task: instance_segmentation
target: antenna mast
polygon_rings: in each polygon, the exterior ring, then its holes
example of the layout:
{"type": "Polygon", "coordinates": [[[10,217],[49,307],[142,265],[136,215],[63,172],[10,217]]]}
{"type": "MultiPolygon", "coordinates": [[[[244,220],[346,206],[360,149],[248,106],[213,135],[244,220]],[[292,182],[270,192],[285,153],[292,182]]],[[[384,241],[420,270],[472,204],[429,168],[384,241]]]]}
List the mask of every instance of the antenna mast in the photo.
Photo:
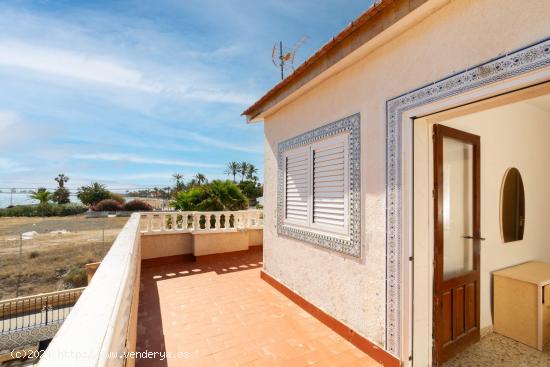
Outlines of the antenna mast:
{"type": "Polygon", "coordinates": [[[282,41],[279,41],[278,49],[277,51],[277,44],[274,44],[272,51],[272,61],[275,66],[280,69],[281,76],[281,80],[285,79],[284,78],[284,72],[290,68],[294,71],[294,66],[295,54],[301,45],[307,40],[308,36],[303,36],[294,46],[291,50],[284,50],[282,41]],[[278,50],[278,55],[276,54],[278,50]]]}

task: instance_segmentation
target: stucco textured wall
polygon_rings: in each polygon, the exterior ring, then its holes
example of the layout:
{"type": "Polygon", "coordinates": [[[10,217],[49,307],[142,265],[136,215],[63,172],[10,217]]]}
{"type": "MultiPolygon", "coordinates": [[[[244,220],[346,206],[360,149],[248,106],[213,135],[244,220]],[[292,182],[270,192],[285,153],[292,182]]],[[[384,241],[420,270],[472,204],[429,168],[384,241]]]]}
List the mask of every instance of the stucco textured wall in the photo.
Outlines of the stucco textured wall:
{"type": "Polygon", "coordinates": [[[550,36],[550,7],[546,0],[456,0],[449,3],[396,38],[373,51],[348,68],[324,81],[314,88],[265,118],[265,178],[264,267],[268,273],[325,311],[337,318],[379,345],[383,345],[385,330],[385,102],[391,98],[487,60],[550,36]],[[362,239],[365,257],[359,262],[302,242],[278,236],[276,231],[277,157],[277,144],[281,141],[357,112],[361,113],[361,128],[362,239]]]}
{"type": "Polygon", "coordinates": [[[166,234],[144,235],[141,236],[141,259],[149,259],[170,256],[193,253],[193,238],[191,233],[176,233],[174,234],[166,234]]]}

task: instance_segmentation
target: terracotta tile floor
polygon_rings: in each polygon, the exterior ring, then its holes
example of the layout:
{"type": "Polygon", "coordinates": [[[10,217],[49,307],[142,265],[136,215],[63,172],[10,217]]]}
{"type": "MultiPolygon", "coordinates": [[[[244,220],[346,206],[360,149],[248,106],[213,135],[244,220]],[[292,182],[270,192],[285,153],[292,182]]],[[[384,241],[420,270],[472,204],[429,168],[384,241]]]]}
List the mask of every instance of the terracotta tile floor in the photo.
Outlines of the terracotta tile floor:
{"type": "Polygon", "coordinates": [[[304,311],[261,279],[260,274],[262,255],[261,249],[225,255],[196,263],[191,261],[142,267],[138,328],[137,351],[172,352],[172,358],[160,359],[137,359],[136,366],[311,366],[379,366],[379,364],[304,311]]]}

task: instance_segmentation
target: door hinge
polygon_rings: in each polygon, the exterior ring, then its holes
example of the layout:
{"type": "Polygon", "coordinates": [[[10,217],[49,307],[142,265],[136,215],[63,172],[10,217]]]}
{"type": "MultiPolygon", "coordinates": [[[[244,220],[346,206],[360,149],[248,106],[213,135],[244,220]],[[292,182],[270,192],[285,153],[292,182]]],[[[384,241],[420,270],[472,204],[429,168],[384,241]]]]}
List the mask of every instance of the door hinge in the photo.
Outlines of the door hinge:
{"type": "Polygon", "coordinates": [[[433,189],[432,192],[432,198],[435,198],[435,191],[437,190],[433,189]]]}
{"type": "Polygon", "coordinates": [[[409,259],[409,261],[414,261],[414,257],[412,256],[410,256],[409,259]]]}

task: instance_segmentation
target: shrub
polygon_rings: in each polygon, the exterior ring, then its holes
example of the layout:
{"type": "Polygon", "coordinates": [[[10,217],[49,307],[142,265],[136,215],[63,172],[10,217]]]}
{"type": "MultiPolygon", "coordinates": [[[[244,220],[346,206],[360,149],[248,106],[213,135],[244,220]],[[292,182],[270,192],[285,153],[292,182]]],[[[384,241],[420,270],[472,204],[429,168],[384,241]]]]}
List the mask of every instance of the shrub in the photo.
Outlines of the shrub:
{"type": "Polygon", "coordinates": [[[121,205],[125,203],[125,199],[121,194],[110,192],[110,198],[116,201],[121,204],[121,205]]]}
{"type": "Polygon", "coordinates": [[[263,189],[262,185],[253,181],[247,180],[248,181],[243,181],[238,184],[239,187],[243,194],[247,196],[248,199],[253,200],[263,195],[263,189]]]}
{"type": "Polygon", "coordinates": [[[151,205],[141,200],[135,199],[124,204],[123,208],[127,211],[150,211],[153,209],[151,205]]]}
{"type": "Polygon", "coordinates": [[[92,210],[97,211],[118,211],[122,210],[122,208],[121,204],[117,201],[113,199],[106,199],[102,200],[94,206],[93,206],[92,210]]]}
{"type": "Polygon", "coordinates": [[[68,273],[68,274],[64,276],[64,280],[66,284],[66,285],[72,288],[82,287],[87,285],[87,274],[85,269],[83,268],[77,267],[73,267],[68,273]]]}
{"type": "Polygon", "coordinates": [[[37,251],[33,251],[29,254],[29,258],[32,259],[36,258],[41,254],[37,251]]]}
{"type": "Polygon", "coordinates": [[[30,195],[29,196],[30,198],[39,201],[40,206],[41,205],[46,205],[52,198],[52,194],[45,188],[39,188],[35,191],[32,191],[30,195]]]}
{"type": "Polygon", "coordinates": [[[210,183],[199,187],[193,187],[188,191],[178,193],[170,204],[174,208],[180,210],[217,211],[228,210],[242,210],[247,208],[248,204],[248,200],[236,184],[230,181],[215,180],[210,183]]]}
{"type": "Polygon", "coordinates": [[[48,217],[53,216],[65,216],[81,214],[87,211],[88,208],[79,204],[47,204],[43,205],[18,205],[7,208],[0,209],[0,217],[35,217],[44,216],[48,217]]]}
{"type": "Polygon", "coordinates": [[[66,204],[70,203],[69,195],[70,196],[69,190],[64,187],[58,187],[54,192],[52,196],[52,201],[56,202],[58,204],[66,204]]]}
{"type": "Polygon", "coordinates": [[[107,199],[111,199],[111,193],[106,189],[105,185],[95,182],[88,186],[83,186],[78,189],[77,194],[78,199],[85,205],[93,206],[97,204],[101,201],[107,199]]]}

